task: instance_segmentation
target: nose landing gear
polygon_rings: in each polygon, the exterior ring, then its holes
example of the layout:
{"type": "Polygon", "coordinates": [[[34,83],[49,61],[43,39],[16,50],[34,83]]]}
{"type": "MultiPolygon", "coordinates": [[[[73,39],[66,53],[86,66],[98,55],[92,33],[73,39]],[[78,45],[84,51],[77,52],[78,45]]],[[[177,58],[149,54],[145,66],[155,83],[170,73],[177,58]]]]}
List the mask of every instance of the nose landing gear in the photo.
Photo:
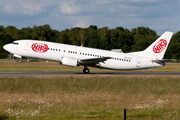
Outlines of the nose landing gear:
{"type": "Polygon", "coordinates": [[[20,58],[18,62],[21,63],[22,63],[22,60],[20,58]]]}
{"type": "Polygon", "coordinates": [[[84,67],[83,72],[83,73],[87,74],[91,71],[86,67],[84,67]]]}

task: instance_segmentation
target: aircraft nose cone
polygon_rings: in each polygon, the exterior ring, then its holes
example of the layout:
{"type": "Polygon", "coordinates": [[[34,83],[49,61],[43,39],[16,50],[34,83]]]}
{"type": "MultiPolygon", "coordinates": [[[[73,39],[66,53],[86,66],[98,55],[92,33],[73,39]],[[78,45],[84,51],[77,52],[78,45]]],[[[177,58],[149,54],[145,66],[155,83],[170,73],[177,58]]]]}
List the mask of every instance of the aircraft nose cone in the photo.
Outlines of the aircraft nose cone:
{"type": "Polygon", "coordinates": [[[7,44],[3,46],[3,50],[4,48],[7,52],[8,51],[9,45],[7,44]]]}

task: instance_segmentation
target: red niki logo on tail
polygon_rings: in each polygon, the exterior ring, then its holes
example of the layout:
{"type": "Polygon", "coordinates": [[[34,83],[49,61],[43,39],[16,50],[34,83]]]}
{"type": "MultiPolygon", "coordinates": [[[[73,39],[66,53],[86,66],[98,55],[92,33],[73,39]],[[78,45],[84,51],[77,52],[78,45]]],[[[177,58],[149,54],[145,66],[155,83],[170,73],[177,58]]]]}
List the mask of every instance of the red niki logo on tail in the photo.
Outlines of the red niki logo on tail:
{"type": "Polygon", "coordinates": [[[40,43],[34,43],[31,47],[33,51],[40,53],[43,53],[48,51],[48,46],[46,44],[40,43]]]}
{"type": "Polygon", "coordinates": [[[154,46],[153,49],[154,53],[159,53],[163,51],[166,47],[167,45],[167,41],[164,39],[159,40],[154,46]]]}

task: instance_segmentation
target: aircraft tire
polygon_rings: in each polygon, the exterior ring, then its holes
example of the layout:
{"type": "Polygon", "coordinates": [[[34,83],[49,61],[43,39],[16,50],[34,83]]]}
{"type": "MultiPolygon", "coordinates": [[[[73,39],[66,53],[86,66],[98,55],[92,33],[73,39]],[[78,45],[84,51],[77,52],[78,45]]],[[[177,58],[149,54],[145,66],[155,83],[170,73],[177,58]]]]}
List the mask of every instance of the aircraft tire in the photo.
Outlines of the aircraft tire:
{"type": "Polygon", "coordinates": [[[22,63],[22,60],[17,61],[20,63],[22,63]]]}
{"type": "Polygon", "coordinates": [[[87,74],[91,71],[87,68],[84,68],[83,71],[83,73],[87,74]]]}

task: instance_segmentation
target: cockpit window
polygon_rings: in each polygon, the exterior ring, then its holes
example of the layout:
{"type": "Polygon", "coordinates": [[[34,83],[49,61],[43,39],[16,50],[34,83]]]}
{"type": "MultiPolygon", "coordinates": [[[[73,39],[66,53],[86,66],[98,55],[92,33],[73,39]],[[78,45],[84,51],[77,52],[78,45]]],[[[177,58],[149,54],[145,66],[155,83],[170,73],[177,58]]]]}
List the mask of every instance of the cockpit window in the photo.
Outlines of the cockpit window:
{"type": "Polygon", "coordinates": [[[12,44],[17,45],[20,43],[14,42],[12,42],[12,44]]]}

